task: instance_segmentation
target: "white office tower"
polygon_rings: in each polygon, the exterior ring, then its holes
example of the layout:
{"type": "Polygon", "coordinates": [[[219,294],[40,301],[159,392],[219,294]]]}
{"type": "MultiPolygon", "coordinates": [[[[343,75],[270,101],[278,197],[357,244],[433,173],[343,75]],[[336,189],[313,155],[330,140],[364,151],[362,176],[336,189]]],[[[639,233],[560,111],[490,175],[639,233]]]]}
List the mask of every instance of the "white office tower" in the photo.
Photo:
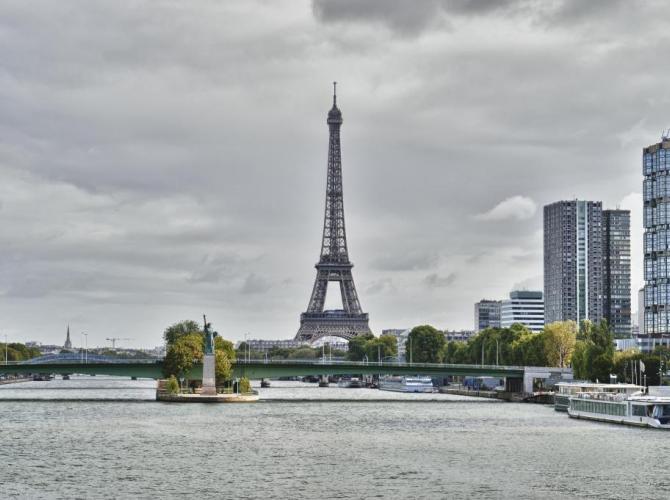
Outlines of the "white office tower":
{"type": "Polygon", "coordinates": [[[517,323],[524,325],[534,332],[541,332],[544,326],[544,303],[542,291],[512,291],[508,299],[502,301],[501,310],[501,327],[505,328],[517,323]]]}

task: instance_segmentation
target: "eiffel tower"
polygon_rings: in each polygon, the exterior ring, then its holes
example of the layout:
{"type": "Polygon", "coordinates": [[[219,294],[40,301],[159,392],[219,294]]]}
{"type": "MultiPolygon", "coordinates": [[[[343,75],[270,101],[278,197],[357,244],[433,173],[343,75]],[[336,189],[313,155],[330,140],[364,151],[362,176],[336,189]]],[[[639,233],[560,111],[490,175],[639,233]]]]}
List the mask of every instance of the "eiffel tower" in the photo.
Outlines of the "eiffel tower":
{"type": "Polygon", "coordinates": [[[300,327],[296,335],[295,340],[312,342],[322,337],[333,336],[349,339],[362,334],[371,333],[368,323],[368,314],[362,312],[352,275],[352,264],[349,259],[347,247],[344,216],[340,138],[340,128],[343,121],[341,112],[336,104],[336,82],[333,82],[333,105],[328,114],[329,140],[327,183],[324,224],[320,259],[316,266],[317,274],[307,311],[300,315],[300,327]],[[337,310],[323,310],[328,286],[330,281],[339,282],[343,309],[337,310]]]}

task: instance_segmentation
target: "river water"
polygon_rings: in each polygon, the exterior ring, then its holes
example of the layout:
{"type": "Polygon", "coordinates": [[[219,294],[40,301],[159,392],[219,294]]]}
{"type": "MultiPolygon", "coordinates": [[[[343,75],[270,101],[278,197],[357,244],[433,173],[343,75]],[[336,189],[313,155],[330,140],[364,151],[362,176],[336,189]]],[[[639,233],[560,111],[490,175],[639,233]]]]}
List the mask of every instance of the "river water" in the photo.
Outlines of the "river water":
{"type": "Polygon", "coordinates": [[[317,388],[311,384],[273,382],[273,387],[261,391],[263,403],[232,405],[171,404],[154,402],[154,382],[85,377],[68,381],[30,382],[0,387],[0,498],[238,498],[242,499],[477,498],[670,498],[670,433],[574,420],[546,406],[508,403],[445,395],[407,395],[364,389],[317,388]]]}

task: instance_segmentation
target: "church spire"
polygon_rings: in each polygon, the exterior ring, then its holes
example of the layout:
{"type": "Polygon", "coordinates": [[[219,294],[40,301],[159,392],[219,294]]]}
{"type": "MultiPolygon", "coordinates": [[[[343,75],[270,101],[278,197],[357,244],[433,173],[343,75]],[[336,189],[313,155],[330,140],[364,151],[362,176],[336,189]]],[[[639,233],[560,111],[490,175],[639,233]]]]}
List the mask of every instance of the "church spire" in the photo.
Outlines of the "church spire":
{"type": "Polygon", "coordinates": [[[70,333],[69,322],[67,326],[66,340],[64,345],[64,349],[72,349],[72,345],[70,337],[70,333]]]}

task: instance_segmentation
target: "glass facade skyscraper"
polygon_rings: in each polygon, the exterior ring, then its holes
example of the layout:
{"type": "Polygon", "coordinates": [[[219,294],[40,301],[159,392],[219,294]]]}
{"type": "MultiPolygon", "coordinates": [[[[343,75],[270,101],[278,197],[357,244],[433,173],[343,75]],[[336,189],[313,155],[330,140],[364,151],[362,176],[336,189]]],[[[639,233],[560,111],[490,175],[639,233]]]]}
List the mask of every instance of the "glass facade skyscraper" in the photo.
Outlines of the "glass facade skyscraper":
{"type": "Polygon", "coordinates": [[[644,298],[644,332],[649,336],[655,338],[670,338],[670,160],[670,137],[664,137],[661,142],[649,146],[643,149],[643,180],[644,272],[645,287],[644,298]]]}
{"type": "Polygon", "coordinates": [[[602,202],[575,200],[556,202],[544,207],[544,281],[545,325],[557,321],[572,320],[578,322],[587,319],[598,323],[603,317],[603,241],[602,202]]]}
{"type": "Polygon", "coordinates": [[[603,312],[616,338],[623,338],[630,337],[631,333],[631,260],[630,237],[630,210],[603,210],[603,271],[603,312]]]}

